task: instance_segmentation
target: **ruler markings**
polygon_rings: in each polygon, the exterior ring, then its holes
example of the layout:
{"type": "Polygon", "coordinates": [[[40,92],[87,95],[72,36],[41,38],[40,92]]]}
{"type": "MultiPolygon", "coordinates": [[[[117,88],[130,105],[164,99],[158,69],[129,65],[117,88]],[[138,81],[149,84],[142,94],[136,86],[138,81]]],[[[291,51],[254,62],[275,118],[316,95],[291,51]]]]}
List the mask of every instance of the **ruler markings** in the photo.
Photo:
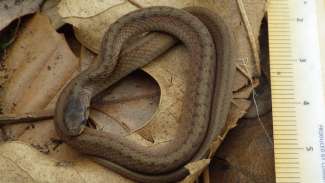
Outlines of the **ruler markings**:
{"type": "Polygon", "coordinates": [[[293,78],[294,77],[293,72],[287,71],[280,71],[276,72],[276,75],[272,75],[274,73],[271,73],[272,77],[273,78],[293,78]]]}
{"type": "Polygon", "coordinates": [[[288,53],[289,49],[282,49],[284,48],[280,49],[274,49],[270,48],[270,50],[275,51],[281,54],[282,53],[283,54],[284,53],[288,53]]]}
{"type": "Polygon", "coordinates": [[[292,55],[290,54],[283,54],[279,53],[275,55],[272,55],[273,58],[284,59],[292,59],[292,55]]]}
{"type": "MultiPolygon", "coordinates": [[[[287,67],[289,66],[279,65],[271,65],[270,68],[275,71],[277,75],[281,74],[283,72],[292,72],[292,74],[295,70],[291,68],[287,67]]],[[[293,82],[295,82],[294,80],[293,82]]]]}
{"type": "MultiPolygon", "coordinates": [[[[287,131],[288,132],[293,131],[297,131],[297,129],[293,128],[295,129],[276,129],[273,131],[278,132],[286,132],[287,131]]],[[[276,144],[276,143],[275,142],[275,144],[276,144]]]]}
{"type": "Polygon", "coordinates": [[[298,160],[299,159],[298,155],[297,157],[276,157],[273,159],[278,160],[289,160],[287,159],[291,160],[290,159],[294,160],[298,160]]]}
{"type": "Polygon", "coordinates": [[[289,37],[269,37],[269,41],[279,41],[280,43],[283,42],[287,42],[293,39],[289,37]]]}
{"type": "MultiPolygon", "coordinates": [[[[274,80],[274,82],[292,82],[294,81],[290,80],[286,77],[276,77],[274,80]]],[[[294,96],[294,93],[293,94],[294,96]]]]}
{"type": "Polygon", "coordinates": [[[277,17],[283,17],[284,15],[289,17],[291,15],[289,13],[285,13],[279,12],[281,13],[277,12],[271,12],[273,13],[268,13],[268,15],[274,17],[274,18],[277,17]]]}
{"type": "Polygon", "coordinates": [[[292,49],[289,45],[281,46],[275,44],[275,45],[270,46],[269,49],[270,50],[278,50],[279,51],[283,49],[283,48],[287,48],[287,50],[288,52],[290,48],[290,52],[292,49]]]}
{"type": "MultiPolygon", "coordinates": [[[[293,62],[286,63],[280,62],[276,62],[271,64],[270,63],[270,67],[274,68],[278,67],[291,66],[292,67],[294,64],[293,62]]],[[[290,70],[291,69],[293,68],[290,68],[290,70]]]]}
{"type": "MultiPolygon", "coordinates": [[[[297,133],[273,133],[274,136],[278,135],[285,136],[296,136],[299,134],[297,133]]],[[[274,147],[275,150],[279,148],[275,147],[274,147]]]]}
{"type": "MultiPolygon", "coordinates": [[[[293,93],[283,92],[283,90],[280,90],[280,92],[278,91],[279,92],[274,92],[273,91],[272,96],[278,96],[285,95],[289,95],[290,96],[291,95],[295,95],[293,93]]],[[[275,109],[275,111],[276,111],[276,110],[275,109]]]]}
{"type": "Polygon", "coordinates": [[[269,12],[268,15],[273,17],[274,16],[290,16],[290,13],[287,11],[283,12],[285,11],[279,11],[275,12],[269,12]]]}
{"type": "MultiPolygon", "coordinates": [[[[281,94],[290,93],[288,92],[293,92],[296,90],[292,89],[286,89],[288,88],[284,89],[280,88],[282,89],[277,89],[273,90],[272,96],[275,95],[275,96],[281,94]]],[[[291,107],[294,108],[296,107],[291,107]]]]}
{"type": "MultiPolygon", "coordinates": [[[[268,32],[270,33],[271,33],[271,34],[275,32],[286,31],[290,31],[290,27],[289,26],[285,26],[283,25],[279,26],[278,24],[273,24],[271,28],[268,29],[272,32],[268,32]]],[[[269,42],[269,45],[271,45],[276,42],[269,42]]]]}
{"type": "Polygon", "coordinates": [[[279,42],[275,43],[272,43],[272,45],[291,45],[289,43],[285,42],[279,42]]]}
{"type": "MultiPolygon", "coordinates": [[[[286,121],[279,123],[274,124],[277,126],[277,125],[282,126],[291,126],[295,123],[293,122],[284,122],[286,121]]],[[[295,126],[297,126],[296,124],[295,126]]]]}
{"type": "Polygon", "coordinates": [[[291,126],[297,126],[295,122],[290,122],[292,123],[288,122],[282,121],[278,123],[273,124],[276,126],[284,126],[282,127],[291,126]]]}
{"type": "Polygon", "coordinates": [[[297,166],[281,166],[277,165],[276,168],[290,169],[299,169],[299,167],[297,166]]]}
{"type": "MultiPolygon", "coordinates": [[[[319,128],[318,123],[324,125],[325,117],[321,111],[325,108],[323,87],[325,87],[325,78],[323,83],[319,70],[313,68],[322,68],[325,74],[325,67],[320,67],[320,59],[317,30],[316,2],[321,2],[322,6],[317,7],[323,11],[323,18],[319,18],[324,23],[325,13],[325,4],[324,0],[270,0],[268,10],[270,70],[273,122],[273,132],[275,161],[276,183],[307,183],[311,182],[316,183],[325,183],[325,166],[321,167],[325,162],[325,158],[321,159],[320,154],[319,134],[325,127],[319,128]]],[[[325,31],[325,23],[323,27],[325,31]]]]}
{"type": "Polygon", "coordinates": [[[290,59],[286,58],[282,59],[274,58],[274,63],[273,61],[272,65],[277,64],[292,64],[293,66],[293,63],[297,63],[297,60],[296,59],[292,59],[288,58],[290,59]]]}
{"type": "Polygon", "coordinates": [[[290,26],[272,26],[274,27],[269,27],[269,29],[271,32],[272,33],[274,31],[279,31],[284,30],[292,32],[290,30],[290,26]]]}
{"type": "MultiPolygon", "coordinates": [[[[273,97],[272,95],[272,100],[292,100],[297,98],[294,97],[273,97]]],[[[296,117],[295,115],[294,117],[296,117]]]]}
{"type": "Polygon", "coordinates": [[[278,119],[281,124],[284,124],[282,123],[286,122],[289,123],[287,122],[296,123],[296,120],[284,119],[278,119]]]}
{"type": "Polygon", "coordinates": [[[289,15],[287,18],[283,18],[283,16],[278,16],[278,18],[274,18],[277,16],[273,16],[272,21],[275,22],[281,22],[294,21],[294,19],[289,17],[289,15]]]}
{"type": "Polygon", "coordinates": [[[300,163],[298,162],[286,162],[276,161],[277,165],[278,164],[291,165],[289,164],[297,165],[300,163]]]}
{"type": "MultiPolygon", "coordinates": [[[[296,86],[293,84],[287,85],[281,84],[274,84],[270,86],[296,86]]],[[[272,97],[272,99],[273,99],[273,98],[272,97]]]]}
{"type": "Polygon", "coordinates": [[[278,124],[274,124],[274,126],[280,126],[284,128],[287,127],[297,127],[297,125],[293,124],[284,123],[280,123],[278,124]]]}
{"type": "Polygon", "coordinates": [[[275,51],[279,53],[283,53],[281,54],[285,53],[288,53],[291,49],[292,48],[288,49],[284,49],[283,46],[281,49],[271,48],[268,49],[274,51],[275,51]]]}
{"type": "MultiPolygon", "coordinates": [[[[284,138],[280,137],[282,138],[273,138],[276,140],[299,140],[296,138],[284,138]]],[[[274,153],[277,154],[279,152],[274,153]]]]}
{"type": "Polygon", "coordinates": [[[291,69],[283,70],[282,70],[272,67],[272,70],[275,70],[271,72],[271,77],[280,77],[281,80],[281,76],[295,76],[293,75],[297,72],[294,70],[289,70],[291,69]]]}
{"type": "MultiPolygon", "coordinates": [[[[277,10],[281,10],[285,9],[285,10],[289,10],[289,7],[287,6],[279,6],[279,4],[277,4],[276,7],[277,10]]],[[[270,7],[272,7],[272,4],[270,4],[270,7]]],[[[288,12],[290,11],[286,11],[288,12]]]]}
{"type": "Polygon", "coordinates": [[[272,14],[272,17],[273,15],[272,21],[281,21],[286,20],[287,21],[294,20],[294,18],[289,16],[291,15],[290,14],[286,14],[286,16],[284,16],[288,18],[283,18],[284,17],[283,14],[272,14]]]}
{"type": "Polygon", "coordinates": [[[290,35],[291,31],[288,29],[284,29],[286,28],[280,27],[282,28],[274,29],[269,30],[269,33],[272,33],[272,35],[284,34],[284,33],[288,35],[290,35]]]}
{"type": "Polygon", "coordinates": [[[295,127],[298,125],[294,124],[276,124],[273,126],[277,126],[288,127],[294,126],[295,127]]]}
{"type": "Polygon", "coordinates": [[[272,64],[269,65],[280,64],[292,64],[293,66],[293,63],[297,63],[297,60],[295,59],[284,59],[280,60],[275,58],[272,64]]]}

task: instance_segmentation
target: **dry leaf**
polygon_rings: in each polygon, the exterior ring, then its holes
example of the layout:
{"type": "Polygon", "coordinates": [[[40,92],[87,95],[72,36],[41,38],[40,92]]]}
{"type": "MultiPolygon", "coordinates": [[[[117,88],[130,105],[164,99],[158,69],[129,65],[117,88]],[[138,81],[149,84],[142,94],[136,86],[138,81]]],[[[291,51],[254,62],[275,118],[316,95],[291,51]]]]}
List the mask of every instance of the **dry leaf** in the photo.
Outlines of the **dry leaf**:
{"type": "Polygon", "coordinates": [[[58,6],[57,6],[61,0],[46,0],[42,6],[41,9],[41,13],[47,15],[51,22],[52,26],[56,29],[60,28],[64,23],[62,20],[62,17],[59,15],[58,10],[58,6]]]}
{"type": "Polygon", "coordinates": [[[0,3],[0,30],[1,30],[11,23],[15,19],[27,14],[30,14],[36,12],[39,8],[39,7],[43,0],[35,0],[31,1],[27,0],[28,1],[22,0],[24,1],[14,0],[2,0],[0,3]]]}
{"type": "Polygon", "coordinates": [[[190,171],[190,175],[188,176],[182,181],[179,183],[192,183],[196,181],[197,179],[201,174],[204,169],[209,165],[210,161],[209,159],[203,159],[201,160],[196,162],[190,163],[187,166],[186,164],[186,168],[190,171]]]}
{"type": "Polygon", "coordinates": [[[233,86],[233,91],[236,91],[234,92],[241,90],[239,89],[243,89],[244,87],[249,85],[249,81],[246,75],[245,75],[241,72],[237,70],[237,72],[235,74],[236,81],[235,79],[233,86]]]}
{"type": "Polygon", "coordinates": [[[1,164],[0,169],[1,174],[0,178],[0,182],[13,183],[21,182],[28,183],[42,182],[55,183],[59,182],[62,183],[78,183],[82,182],[103,183],[108,181],[116,183],[131,183],[131,182],[115,173],[107,170],[107,169],[88,160],[68,161],[61,161],[55,160],[39,152],[29,145],[21,142],[9,142],[0,144],[0,160],[1,164]]]}
{"type": "MultiPolygon", "coordinates": [[[[137,82],[134,76],[127,78],[108,91],[108,95],[92,110],[91,116],[103,130],[119,132],[129,138],[145,145],[150,145],[167,141],[173,138],[177,124],[177,117],[180,113],[186,73],[188,68],[184,67],[187,56],[184,47],[179,46],[143,69],[155,79],[157,84],[143,74],[137,75],[142,77],[137,82]],[[148,83],[143,82],[143,77],[147,78],[148,83]],[[120,91],[129,91],[132,89],[132,94],[120,91]],[[161,92],[159,99],[158,84],[161,92]],[[138,84],[138,91],[133,87],[138,84]],[[161,119],[167,122],[160,124],[161,119]],[[151,123],[142,128],[147,122],[151,123]],[[131,82],[136,84],[130,86],[131,82]],[[137,130],[138,134],[132,132],[137,130]]],[[[81,3],[82,9],[70,9],[75,1],[63,1],[60,5],[61,16],[65,16],[64,21],[74,24],[76,37],[82,44],[93,51],[98,52],[101,39],[105,30],[119,17],[135,9],[152,5],[172,5],[180,8],[195,5],[204,6],[220,13],[233,30],[241,52],[237,67],[245,72],[236,76],[237,83],[233,88],[238,90],[236,95],[245,98],[252,87],[246,84],[255,71],[252,63],[253,58],[245,28],[242,24],[235,0],[231,1],[227,0],[213,1],[208,0],[200,1],[189,0],[179,1],[175,4],[170,4],[169,0],[152,2],[146,1],[132,1],[132,4],[127,1],[115,1],[109,7],[106,3],[103,7],[93,6],[88,8],[81,3]],[[248,64],[242,64],[246,59],[248,64]]],[[[54,105],[58,93],[64,84],[60,79],[60,87],[53,87],[49,90],[39,87],[42,79],[32,74],[21,82],[19,72],[9,73],[10,79],[8,86],[13,78],[18,78],[17,87],[13,84],[11,91],[15,92],[13,88],[20,88],[15,97],[11,98],[6,109],[11,112],[25,112],[54,105]],[[55,91],[56,95],[42,95],[47,96],[46,101],[44,97],[34,102],[31,100],[32,92],[40,92],[44,90],[46,94],[55,91]],[[24,105],[18,103],[25,95],[24,105]],[[14,99],[19,105],[10,105],[14,99]],[[27,86],[39,86],[34,89],[27,86]]],[[[75,163],[82,165],[85,161],[79,154],[61,142],[57,140],[52,120],[32,125],[19,139],[29,143],[40,150],[59,160],[76,160],[75,163]]],[[[235,99],[232,112],[228,117],[228,122],[222,133],[212,146],[212,154],[218,147],[230,129],[236,126],[238,120],[249,106],[250,101],[243,99],[235,99]]],[[[264,13],[265,0],[251,0],[245,5],[249,5],[249,17],[253,26],[255,36],[258,36],[260,23],[264,13]]],[[[85,68],[83,65],[89,64],[91,60],[87,55],[81,56],[86,59],[79,64],[65,44],[56,47],[63,47],[65,51],[69,50],[70,56],[64,59],[70,66],[64,69],[73,69],[59,75],[69,74],[69,77],[65,76],[65,81],[69,80],[74,74],[85,68]]],[[[193,174],[183,181],[193,182],[210,160],[203,160],[190,165],[193,174]]],[[[94,163],[90,162],[90,174],[82,178],[86,180],[95,175],[101,179],[104,173],[99,170],[94,163]]],[[[53,31],[47,20],[44,31],[38,30],[42,36],[47,30],[55,39],[51,42],[51,46],[61,43],[53,31]]],[[[10,64],[18,70],[24,70],[20,64],[10,64]]],[[[53,79],[43,84],[46,88],[52,86],[53,79]]],[[[63,71],[58,68],[53,68],[54,75],[63,71]]],[[[45,64],[42,59],[34,59],[33,62],[45,64]]],[[[77,172],[84,172],[85,170],[81,168],[77,172]]],[[[30,53],[28,54],[42,55],[39,53],[30,53]]],[[[33,70],[27,68],[27,73],[33,70]]],[[[117,175],[110,174],[111,178],[117,175]]],[[[86,54],[84,49],[81,53],[86,54]]]]}
{"type": "Polygon", "coordinates": [[[78,40],[86,47],[96,53],[98,53],[100,48],[101,42],[103,35],[110,25],[116,20],[120,17],[129,12],[138,8],[132,4],[126,2],[124,3],[118,4],[101,13],[96,16],[94,16],[87,18],[81,18],[72,16],[63,18],[65,19],[62,20],[73,25],[75,30],[75,34],[78,40]],[[91,29],[88,28],[91,27],[91,29]]]}
{"type": "Polygon", "coordinates": [[[218,182],[235,183],[239,182],[244,183],[250,183],[254,182],[259,183],[266,183],[275,182],[274,165],[273,146],[267,136],[262,126],[262,123],[266,129],[268,136],[272,136],[272,118],[271,113],[269,113],[261,118],[261,122],[256,119],[246,119],[240,120],[238,127],[234,129],[230,132],[218,151],[213,161],[211,162],[210,171],[211,182],[218,182]]]}
{"type": "Polygon", "coordinates": [[[170,0],[159,0],[155,1],[147,0],[132,0],[134,1],[129,1],[133,3],[133,4],[137,4],[139,8],[141,7],[158,6],[170,6],[178,8],[182,8],[186,7],[193,6],[195,5],[193,0],[189,0],[173,1],[172,4],[170,0]]]}
{"type": "Polygon", "coordinates": [[[155,143],[159,143],[168,141],[172,140],[175,136],[177,132],[178,120],[182,111],[182,105],[186,83],[188,83],[186,79],[187,75],[190,69],[190,65],[186,63],[189,59],[185,48],[181,46],[175,48],[166,54],[159,58],[154,62],[143,68],[143,70],[149,73],[158,83],[160,87],[161,96],[159,106],[155,114],[152,118],[151,121],[142,131],[147,131],[152,137],[155,143]]]}
{"type": "Polygon", "coordinates": [[[212,144],[211,144],[209,157],[212,158],[219,147],[220,145],[226,137],[228,133],[231,129],[236,127],[238,122],[241,117],[243,117],[246,112],[242,109],[247,109],[250,105],[251,102],[244,99],[233,99],[230,111],[227,118],[227,122],[225,126],[221,131],[221,134],[219,135],[218,136],[212,144]]]}
{"type": "Polygon", "coordinates": [[[93,105],[94,110],[92,110],[91,117],[97,124],[97,128],[105,130],[111,133],[124,135],[129,135],[146,125],[152,117],[154,113],[156,113],[157,107],[160,102],[160,93],[158,84],[148,74],[139,71],[132,74],[128,76],[116,85],[109,89],[106,96],[102,100],[93,105]]]}
{"type": "Polygon", "coordinates": [[[81,0],[61,0],[61,1],[58,8],[59,8],[59,14],[63,17],[76,17],[85,18],[97,15],[97,14],[101,13],[109,8],[113,7],[126,1],[124,0],[103,1],[84,0],[80,1],[81,0]]]}
{"type": "MultiPolygon", "coordinates": [[[[41,110],[45,108],[50,102],[53,97],[56,96],[59,90],[68,79],[72,77],[72,73],[78,68],[78,61],[69,48],[65,41],[64,37],[56,33],[50,24],[46,16],[38,14],[31,20],[27,24],[18,36],[18,38],[14,45],[10,48],[5,64],[9,80],[8,80],[3,88],[2,101],[2,108],[4,113],[23,113],[41,110]]],[[[24,123],[7,128],[6,132],[11,138],[18,137],[24,132],[26,126],[24,123]]]]}
{"type": "MultiPolygon", "coordinates": [[[[42,15],[36,15],[26,26],[13,46],[10,50],[6,62],[9,73],[9,79],[4,87],[5,89],[2,99],[4,103],[3,107],[7,113],[21,113],[41,109],[53,104],[56,99],[59,92],[64,85],[75,73],[80,71],[78,59],[72,53],[65,41],[63,36],[57,34],[50,24],[46,17],[42,15]],[[49,41],[40,41],[45,39],[49,41]]],[[[58,138],[55,132],[52,119],[28,126],[29,128],[24,124],[6,127],[7,134],[12,138],[19,137],[19,140],[29,143],[36,149],[53,157],[59,160],[76,160],[77,164],[81,164],[83,168],[78,169],[75,173],[79,174],[84,171],[88,172],[83,179],[90,180],[94,177],[100,181],[107,180],[107,175],[111,180],[116,179],[125,180],[114,174],[106,174],[110,171],[97,165],[93,162],[84,163],[84,159],[79,159],[80,155],[69,147],[62,143],[58,138]],[[100,169],[108,171],[104,173],[100,169]]],[[[127,95],[122,96],[118,84],[112,90],[113,96],[108,95],[106,99],[108,102],[121,99],[127,95]]],[[[50,178],[46,177],[45,178],[58,180],[63,179],[66,174],[51,174],[52,170],[48,170],[50,178]]],[[[154,97],[159,97],[159,92],[156,88],[155,93],[149,93],[154,97]]],[[[11,176],[7,177],[2,173],[1,178],[10,180],[11,176]]],[[[149,103],[151,109],[155,104],[150,100],[146,103],[149,103]]],[[[143,87],[140,82],[140,85],[132,84],[136,88],[143,87]]],[[[145,84],[146,88],[154,89],[151,85],[145,84]]],[[[39,169],[52,169],[50,167],[44,167],[40,166],[39,169]]],[[[35,160],[32,160],[37,167],[39,161],[35,160]]],[[[33,179],[38,180],[44,177],[36,177],[37,173],[33,179]]],[[[150,109],[146,116],[151,117],[150,109]]],[[[16,152],[15,146],[10,149],[16,152]]],[[[141,79],[137,79],[143,83],[146,83],[141,79]]],[[[25,174],[33,174],[33,172],[28,172],[25,174]]],[[[130,82],[123,82],[126,84],[134,82],[130,82]]],[[[10,170],[5,168],[5,172],[10,170]]],[[[139,91],[138,94],[144,94],[139,91]]],[[[79,182],[81,179],[75,179],[79,182]]],[[[134,77],[130,77],[134,81],[134,77]]],[[[131,85],[123,85],[129,87],[131,85]]],[[[24,153],[29,155],[29,152],[24,153]]]]}
{"type": "MultiPolygon", "coordinates": [[[[108,10],[99,13],[93,16],[86,18],[81,14],[83,13],[77,14],[65,12],[59,12],[64,19],[65,22],[72,24],[75,28],[75,32],[76,36],[80,42],[88,48],[97,53],[99,52],[101,40],[105,31],[107,30],[110,25],[120,17],[140,7],[144,7],[156,5],[163,5],[167,6],[167,5],[171,6],[168,1],[156,1],[140,2],[132,1],[132,3],[129,1],[114,1],[115,4],[107,9],[108,10]],[[93,29],[89,29],[90,26],[93,29]]],[[[183,0],[181,1],[176,1],[172,6],[181,8],[193,5],[191,2],[193,0],[183,0]]],[[[70,4],[66,9],[70,9],[75,4],[70,4]]],[[[63,4],[60,6],[62,7],[65,5],[63,4]]],[[[94,7],[90,7],[89,10],[94,7]]],[[[87,8],[87,5],[84,7],[87,8]]]]}

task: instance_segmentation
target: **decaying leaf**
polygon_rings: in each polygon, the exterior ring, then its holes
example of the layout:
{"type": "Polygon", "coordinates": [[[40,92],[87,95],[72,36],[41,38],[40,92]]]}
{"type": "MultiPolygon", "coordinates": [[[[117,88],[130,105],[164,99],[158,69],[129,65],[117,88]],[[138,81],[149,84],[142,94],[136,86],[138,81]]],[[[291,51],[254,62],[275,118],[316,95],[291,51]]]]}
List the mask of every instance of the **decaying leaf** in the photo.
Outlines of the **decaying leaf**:
{"type": "MultiPolygon", "coordinates": [[[[46,16],[38,14],[31,20],[27,24],[22,31],[14,45],[10,48],[5,64],[6,69],[9,80],[8,80],[3,88],[2,99],[2,108],[4,113],[23,113],[41,110],[45,108],[50,103],[52,98],[56,96],[59,90],[68,79],[72,77],[72,73],[78,68],[78,59],[75,57],[66,43],[64,37],[56,32],[51,26],[46,16]]],[[[13,138],[18,137],[25,131],[26,125],[24,124],[20,124],[9,127],[6,131],[9,138],[13,138]]]]}
{"type": "Polygon", "coordinates": [[[62,17],[75,17],[86,18],[97,15],[98,14],[108,9],[124,2],[126,1],[124,0],[103,1],[81,0],[83,1],[69,0],[61,0],[58,9],[59,7],[59,12],[62,17]]]}
{"type": "Polygon", "coordinates": [[[44,2],[41,8],[41,13],[43,13],[48,16],[53,27],[56,29],[60,28],[64,23],[62,20],[62,18],[59,14],[57,5],[59,4],[60,0],[48,0],[44,2]]]}
{"type": "Polygon", "coordinates": [[[93,105],[93,109],[91,114],[91,118],[97,123],[97,128],[102,129],[111,133],[123,135],[124,136],[129,135],[145,126],[152,118],[153,114],[157,114],[157,107],[159,103],[161,103],[159,87],[155,80],[154,80],[147,74],[143,72],[139,71],[130,75],[124,79],[115,86],[110,89],[105,97],[100,101],[93,105]]]}
{"type": "Polygon", "coordinates": [[[100,49],[101,40],[105,32],[112,23],[120,17],[129,12],[138,8],[132,4],[126,2],[118,4],[113,7],[107,9],[106,11],[102,12],[96,16],[94,16],[87,18],[81,18],[73,16],[67,16],[62,20],[73,25],[77,39],[86,47],[96,53],[98,53],[100,49]],[[88,28],[91,27],[91,29],[88,28]]]}
{"type": "Polygon", "coordinates": [[[158,59],[154,62],[143,68],[147,72],[157,81],[160,87],[161,96],[159,106],[155,114],[152,118],[150,123],[141,131],[149,130],[152,137],[155,143],[159,143],[168,141],[174,138],[177,132],[175,127],[179,126],[178,125],[178,120],[181,114],[185,88],[186,87],[185,83],[188,83],[186,79],[187,78],[187,74],[190,69],[191,65],[187,63],[189,59],[184,47],[177,47],[172,50],[158,59]]]}
{"type": "Polygon", "coordinates": [[[233,99],[230,111],[227,118],[227,122],[225,126],[222,130],[220,135],[216,138],[214,142],[211,144],[209,157],[212,158],[219,147],[220,145],[226,137],[226,136],[230,130],[237,126],[237,123],[240,118],[243,117],[246,112],[242,109],[247,109],[250,105],[250,101],[248,101],[244,99],[233,99]]]}
{"type": "Polygon", "coordinates": [[[210,161],[209,159],[204,159],[196,162],[190,163],[185,167],[190,171],[190,175],[185,178],[181,183],[192,183],[196,181],[197,179],[201,174],[204,169],[209,165],[210,161]]]}
{"type": "Polygon", "coordinates": [[[0,145],[0,160],[1,164],[0,169],[1,174],[0,178],[0,182],[12,183],[23,182],[31,183],[42,182],[55,183],[59,182],[64,183],[77,183],[84,182],[101,183],[109,181],[116,183],[130,183],[132,182],[107,169],[88,160],[84,159],[80,159],[77,161],[62,161],[53,159],[39,152],[29,145],[21,142],[8,142],[0,145]]]}
{"type": "Polygon", "coordinates": [[[39,7],[43,0],[35,0],[31,1],[27,0],[4,0],[0,1],[0,31],[14,20],[24,15],[29,14],[36,12],[39,8],[39,7]]]}
{"type": "Polygon", "coordinates": [[[264,183],[275,182],[274,167],[273,145],[270,141],[269,136],[272,136],[272,118],[271,113],[269,113],[262,117],[260,122],[258,119],[247,119],[241,120],[237,128],[234,129],[230,132],[218,151],[210,167],[210,172],[211,182],[242,183],[264,183]],[[266,128],[266,132],[264,131],[264,127],[266,128]]]}

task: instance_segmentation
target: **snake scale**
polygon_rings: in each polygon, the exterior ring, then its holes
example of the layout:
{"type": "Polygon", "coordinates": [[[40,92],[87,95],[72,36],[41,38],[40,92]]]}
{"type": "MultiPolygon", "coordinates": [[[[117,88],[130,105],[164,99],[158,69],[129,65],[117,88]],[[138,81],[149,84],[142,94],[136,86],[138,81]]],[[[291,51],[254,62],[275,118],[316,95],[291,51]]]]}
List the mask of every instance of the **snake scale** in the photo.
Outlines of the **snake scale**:
{"type": "Polygon", "coordinates": [[[161,6],[140,9],[123,16],[110,26],[104,37],[100,54],[96,62],[70,82],[64,89],[57,102],[54,120],[57,132],[69,145],[81,152],[91,156],[93,160],[124,176],[140,182],[174,182],[182,179],[190,173],[184,167],[187,163],[204,158],[207,154],[210,144],[224,125],[230,105],[232,90],[232,82],[234,71],[234,61],[236,57],[236,49],[233,38],[227,26],[218,15],[204,8],[197,7],[182,9],[161,6]],[[89,114],[88,110],[92,98],[134,70],[147,64],[173,46],[178,41],[184,44],[190,56],[188,62],[191,66],[188,76],[189,83],[186,87],[181,115],[179,119],[178,133],[173,141],[155,145],[150,147],[144,147],[131,141],[124,137],[93,129],[86,126],[89,114]],[[130,44],[130,40],[138,38],[137,44],[130,44]]]}

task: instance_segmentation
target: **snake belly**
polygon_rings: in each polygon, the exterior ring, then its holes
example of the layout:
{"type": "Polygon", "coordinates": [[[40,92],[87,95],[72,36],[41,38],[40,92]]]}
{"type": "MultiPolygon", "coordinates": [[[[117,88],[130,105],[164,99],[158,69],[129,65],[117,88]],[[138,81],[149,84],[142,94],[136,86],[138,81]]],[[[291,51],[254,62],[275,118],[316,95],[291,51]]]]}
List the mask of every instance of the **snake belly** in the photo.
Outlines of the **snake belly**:
{"type": "Polygon", "coordinates": [[[127,177],[140,182],[174,182],[182,179],[190,173],[184,167],[187,163],[204,158],[212,141],[220,132],[225,123],[230,105],[236,51],[232,34],[219,16],[204,8],[188,8],[184,10],[168,7],[159,6],[136,10],[122,17],[112,24],[106,33],[102,42],[101,52],[97,61],[71,81],[64,89],[57,102],[54,120],[57,132],[66,143],[81,152],[91,156],[93,160],[127,177]],[[92,98],[132,71],[145,65],[172,47],[178,41],[184,44],[190,56],[188,62],[191,66],[188,76],[183,102],[181,114],[179,118],[178,132],[174,140],[149,147],[145,147],[135,143],[123,137],[87,127],[88,111],[92,98]],[[135,37],[145,33],[152,33],[137,43],[128,48],[126,44],[135,37]]]}

